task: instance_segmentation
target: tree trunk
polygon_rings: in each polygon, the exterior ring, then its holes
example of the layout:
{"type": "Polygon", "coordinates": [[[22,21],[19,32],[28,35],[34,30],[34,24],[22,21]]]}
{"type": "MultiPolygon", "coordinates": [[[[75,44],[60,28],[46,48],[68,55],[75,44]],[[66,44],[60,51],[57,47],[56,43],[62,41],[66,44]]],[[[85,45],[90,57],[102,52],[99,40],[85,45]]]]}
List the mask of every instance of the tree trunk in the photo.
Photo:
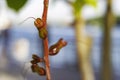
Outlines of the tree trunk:
{"type": "Polygon", "coordinates": [[[84,31],[85,23],[83,19],[82,18],[78,18],[74,21],[76,21],[75,26],[76,41],[77,49],[78,56],[79,62],[78,60],[80,69],[82,80],[94,80],[94,77],[92,68],[90,59],[90,55],[91,43],[92,42],[90,38],[87,36],[86,36],[84,31]]]}
{"type": "Polygon", "coordinates": [[[114,20],[111,7],[112,3],[111,5],[112,1],[113,0],[107,0],[107,9],[105,17],[105,21],[104,25],[105,23],[104,27],[103,40],[103,47],[102,51],[103,49],[102,60],[102,71],[101,69],[102,73],[101,71],[102,78],[101,76],[102,79],[100,80],[112,80],[112,67],[111,56],[111,52],[110,54],[111,50],[110,52],[111,48],[111,33],[110,35],[111,29],[114,23],[113,18],[114,20]]]}

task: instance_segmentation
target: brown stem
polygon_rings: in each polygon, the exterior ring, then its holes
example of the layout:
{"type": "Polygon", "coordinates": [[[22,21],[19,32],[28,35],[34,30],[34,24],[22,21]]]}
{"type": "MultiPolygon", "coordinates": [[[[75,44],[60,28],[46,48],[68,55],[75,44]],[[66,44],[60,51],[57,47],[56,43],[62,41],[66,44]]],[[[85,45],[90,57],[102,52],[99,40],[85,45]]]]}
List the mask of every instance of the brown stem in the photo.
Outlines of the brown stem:
{"type": "MultiPolygon", "coordinates": [[[[49,61],[49,56],[47,55],[49,55],[48,42],[48,37],[43,40],[44,48],[44,57],[45,61],[46,73],[47,80],[51,80],[50,70],[49,61]]],[[[47,18],[48,6],[49,0],[44,0],[44,8],[42,18],[44,25],[45,29],[47,26],[47,18]]]]}
{"type": "Polygon", "coordinates": [[[44,8],[43,12],[42,19],[44,23],[44,25],[46,25],[47,19],[48,6],[49,0],[44,0],[44,8]]]}
{"type": "Polygon", "coordinates": [[[46,38],[46,40],[45,38],[43,42],[44,46],[44,56],[46,69],[46,74],[47,80],[51,80],[50,69],[49,63],[49,59],[48,52],[49,54],[48,45],[48,38],[46,38]]]}

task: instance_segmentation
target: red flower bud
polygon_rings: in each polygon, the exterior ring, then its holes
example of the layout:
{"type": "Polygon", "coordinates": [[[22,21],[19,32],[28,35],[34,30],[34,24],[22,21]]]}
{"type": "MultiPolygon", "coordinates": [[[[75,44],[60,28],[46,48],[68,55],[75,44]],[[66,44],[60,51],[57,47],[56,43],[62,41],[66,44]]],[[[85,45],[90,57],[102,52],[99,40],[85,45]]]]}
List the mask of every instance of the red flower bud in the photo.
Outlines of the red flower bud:
{"type": "Polygon", "coordinates": [[[67,45],[67,44],[66,40],[65,42],[62,38],[60,39],[59,40],[56,44],[52,45],[49,49],[49,55],[56,55],[60,50],[62,48],[67,45]]]}
{"type": "Polygon", "coordinates": [[[35,18],[34,24],[37,28],[39,33],[39,37],[43,39],[45,39],[46,38],[48,34],[47,30],[44,26],[44,23],[42,19],[41,18],[37,18],[36,20],[35,18]]]}
{"type": "Polygon", "coordinates": [[[35,70],[35,66],[38,64],[32,64],[31,67],[32,72],[37,72],[35,70]]]}
{"type": "Polygon", "coordinates": [[[43,27],[43,22],[41,18],[37,18],[36,20],[35,18],[34,25],[39,29],[43,27]]]}
{"type": "Polygon", "coordinates": [[[39,62],[35,60],[31,60],[31,62],[30,60],[31,64],[37,64],[39,62]]]}
{"type": "Polygon", "coordinates": [[[32,55],[33,60],[31,62],[32,64],[36,64],[40,62],[43,62],[44,60],[45,59],[41,58],[35,54],[32,55]]]}
{"type": "Polygon", "coordinates": [[[35,54],[33,54],[32,57],[34,59],[39,59],[40,57],[35,54]]]}
{"type": "Polygon", "coordinates": [[[40,67],[36,64],[33,64],[31,67],[32,72],[36,72],[37,74],[42,76],[46,75],[46,70],[44,68],[40,67]]]}

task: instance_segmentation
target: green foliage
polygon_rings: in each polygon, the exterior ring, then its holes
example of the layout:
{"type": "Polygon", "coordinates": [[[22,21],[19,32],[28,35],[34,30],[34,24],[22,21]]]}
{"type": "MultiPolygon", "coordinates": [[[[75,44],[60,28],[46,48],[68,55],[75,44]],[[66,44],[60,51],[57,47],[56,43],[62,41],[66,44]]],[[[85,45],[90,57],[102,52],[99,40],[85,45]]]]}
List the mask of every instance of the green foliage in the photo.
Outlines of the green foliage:
{"type": "Polygon", "coordinates": [[[97,0],[85,0],[85,4],[90,5],[94,7],[98,6],[97,5],[97,0]]]}
{"type": "Polygon", "coordinates": [[[72,6],[74,15],[76,18],[79,17],[83,7],[86,5],[90,5],[91,6],[96,7],[97,3],[97,0],[76,0],[74,1],[69,2],[71,1],[65,1],[67,2],[72,6]]]}
{"type": "MultiPolygon", "coordinates": [[[[81,16],[81,11],[82,11],[82,9],[85,5],[89,5],[95,7],[97,6],[97,0],[64,0],[65,2],[71,5],[70,6],[72,7],[73,10],[73,14],[75,18],[79,18],[81,16]]],[[[57,0],[52,0],[54,2],[57,1],[57,0]]],[[[59,1],[59,0],[58,0],[59,1]]]]}
{"type": "Polygon", "coordinates": [[[28,0],[6,0],[6,2],[9,8],[10,8],[16,11],[17,12],[25,5],[28,0]]]}
{"type": "Polygon", "coordinates": [[[86,21],[88,25],[89,24],[102,26],[101,28],[103,28],[104,22],[104,17],[98,17],[100,18],[96,18],[90,19],[86,21]]]}
{"type": "Polygon", "coordinates": [[[75,0],[75,1],[71,3],[71,7],[72,5],[74,15],[76,18],[79,17],[80,14],[83,6],[83,1],[85,0],[75,0]]]}

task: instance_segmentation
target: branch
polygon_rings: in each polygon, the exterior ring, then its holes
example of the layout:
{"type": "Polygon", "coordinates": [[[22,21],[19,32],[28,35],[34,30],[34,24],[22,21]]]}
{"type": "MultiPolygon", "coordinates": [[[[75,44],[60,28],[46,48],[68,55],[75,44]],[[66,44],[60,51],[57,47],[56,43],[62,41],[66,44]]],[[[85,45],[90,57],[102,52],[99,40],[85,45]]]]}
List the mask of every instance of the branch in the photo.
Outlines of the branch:
{"type": "MultiPolygon", "coordinates": [[[[46,70],[46,74],[47,80],[51,80],[50,70],[49,61],[49,53],[48,42],[48,38],[47,36],[44,40],[43,38],[44,50],[44,57],[46,70]]],[[[44,0],[44,8],[42,18],[44,27],[47,28],[47,18],[48,6],[49,0],[44,0]]]]}

